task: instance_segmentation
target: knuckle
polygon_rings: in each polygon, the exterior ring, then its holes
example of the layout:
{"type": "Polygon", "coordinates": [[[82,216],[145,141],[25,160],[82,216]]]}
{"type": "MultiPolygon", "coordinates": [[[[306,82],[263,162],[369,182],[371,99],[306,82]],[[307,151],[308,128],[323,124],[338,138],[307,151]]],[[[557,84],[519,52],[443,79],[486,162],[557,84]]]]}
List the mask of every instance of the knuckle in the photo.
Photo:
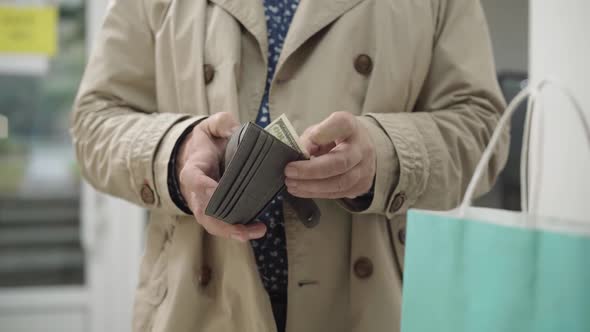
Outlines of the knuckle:
{"type": "Polygon", "coordinates": [[[229,123],[231,127],[241,124],[239,122],[239,119],[234,114],[229,112],[225,112],[226,116],[226,120],[228,124],[229,123]]]}
{"type": "Polygon", "coordinates": [[[326,198],[331,199],[338,199],[342,197],[342,196],[341,192],[337,192],[339,193],[332,193],[328,194],[326,198]]]}
{"type": "Polygon", "coordinates": [[[195,203],[195,207],[193,212],[194,214],[204,216],[205,214],[205,209],[203,205],[199,203],[197,203],[196,205],[195,203]]]}
{"type": "Polygon", "coordinates": [[[361,192],[358,194],[363,194],[368,192],[371,188],[373,184],[373,178],[370,176],[369,176],[362,179],[362,185],[360,189],[361,192]]]}
{"type": "Polygon", "coordinates": [[[307,167],[293,166],[293,168],[297,170],[297,173],[298,177],[302,177],[304,178],[313,175],[313,170],[312,170],[307,167]]]}
{"type": "Polygon", "coordinates": [[[214,227],[210,225],[205,226],[205,225],[203,226],[208,233],[214,236],[222,236],[222,233],[221,233],[214,227]]]}
{"type": "Polygon", "coordinates": [[[354,127],[354,123],[355,119],[353,115],[350,113],[342,111],[339,111],[332,114],[332,120],[340,125],[344,131],[350,131],[355,128],[354,127]]]}
{"type": "Polygon", "coordinates": [[[342,155],[340,155],[336,160],[336,164],[335,169],[336,171],[341,173],[347,170],[349,165],[349,160],[346,156],[342,155]]]}
{"type": "Polygon", "coordinates": [[[362,149],[363,148],[353,148],[350,154],[349,155],[350,162],[356,164],[363,160],[364,156],[362,149]]]}
{"type": "Polygon", "coordinates": [[[361,179],[361,172],[359,168],[355,168],[349,172],[349,182],[353,184],[354,184],[358,183],[361,179]]]}
{"type": "Polygon", "coordinates": [[[337,191],[340,192],[347,190],[350,185],[350,182],[348,178],[350,176],[344,175],[346,176],[342,176],[338,177],[337,184],[337,191]]]}
{"type": "MultiPolygon", "coordinates": [[[[193,194],[190,199],[188,204],[189,204],[193,213],[196,216],[202,217],[200,216],[205,217],[205,208],[204,206],[197,197],[197,196],[193,194]]],[[[201,224],[203,224],[201,219],[197,218],[197,221],[201,224]]]]}
{"type": "Polygon", "coordinates": [[[341,122],[346,122],[350,121],[351,114],[347,112],[342,111],[338,111],[333,113],[332,112],[331,118],[332,116],[333,120],[341,122]]]}
{"type": "Polygon", "coordinates": [[[233,122],[234,118],[232,114],[228,112],[222,112],[214,114],[216,115],[216,121],[219,123],[233,122]]]}
{"type": "Polygon", "coordinates": [[[197,189],[202,189],[205,187],[207,183],[206,178],[205,176],[199,175],[200,176],[196,176],[194,180],[194,184],[196,188],[197,189]]]}
{"type": "Polygon", "coordinates": [[[373,149],[373,147],[365,142],[361,140],[357,146],[358,147],[357,149],[358,153],[362,156],[368,156],[372,153],[373,149]]]}
{"type": "Polygon", "coordinates": [[[317,143],[318,139],[322,134],[322,132],[321,127],[317,126],[316,126],[309,128],[306,134],[302,137],[302,141],[310,141],[314,143],[317,143]]]}
{"type": "Polygon", "coordinates": [[[374,159],[376,156],[376,154],[375,147],[371,145],[366,145],[363,150],[363,155],[370,160],[374,159]]]}
{"type": "Polygon", "coordinates": [[[300,137],[301,137],[301,139],[305,138],[310,136],[313,131],[317,126],[318,125],[313,125],[304,130],[304,131],[300,137]]]}
{"type": "Polygon", "coordinates": [[[360,196],[367,192],[367,191],[362,190],[361,186],[357,186],[359,185],[356,186],[352,188],[351,189],[348,194],[350,197],[355,198],[360,196]]]}
{"type": "Polygon", "coordinates": [[[297,187],[292,189],[298,192],[303,191],[315,191],[317,188],[317,186],[315,182],[313,181],[300,181],[302,182],[298,182],[297,187]]]}
{"type": "Polygon", "coordinates": [[[309,178],[315,178],[319,176],[320,173],[321,175],[321,168],[319,167],[309,165],[311,166],[309,167],[301,167],[299,168],[300,174],[301,175],[304,177],[309,178]]]}
{"type": "Polygon", "coordinates": [[[196,125],[192,128],[191,133],[192,135],[196,134],[200,132],[202,132],[203,124],[210,120],[208,119],[203,119],[205,120],[201,121],[196,125]]]}
{"type": "Polygon", "coordinates": [[[178,179],[180,183],[184,184],[189,183],[187,182],[190,177],[190,169],[185,166],[180,170],[178,179]]]}
{"type": "Polygon", "coordinates": [[[204,227],[207,231],[209,233],[212,235],[220,237],[228,237],[228,235],[226,235],[226,233],[223,228],[214,221],[211,222],[206,224],[204,227]]]}

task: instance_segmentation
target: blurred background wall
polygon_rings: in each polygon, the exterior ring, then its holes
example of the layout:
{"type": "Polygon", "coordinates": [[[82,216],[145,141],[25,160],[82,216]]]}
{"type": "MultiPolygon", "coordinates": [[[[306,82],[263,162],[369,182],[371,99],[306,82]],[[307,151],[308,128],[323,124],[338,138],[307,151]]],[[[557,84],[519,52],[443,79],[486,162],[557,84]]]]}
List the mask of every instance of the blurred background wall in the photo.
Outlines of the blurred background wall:
{"type": "MultiPolygon", "coordinates": [[[[0,332],[31,331],[123,332],[130,330],[131,307],[142,247],[145,212],[117,199],[96,193],[80,180],[67,132],[69,112],[93,38],[99,29],[108,0],[61,0],[53,3],[59,5],[59,49],[54,57],[7,54],[0,54],[0,112],[10,120],[10,139],[0,139],[0,332]]],[[[583,80],[590,73],[584,59],[590,58],[590,50],[584,34],[590,27],[584,20],[584,14],[590,12],[587,0],[569,0],[562,2],[515,0],[481,0],[489,22],[497,65],[499,82],[508,100],[526,83],[530,61],[533,79],[550,75],[572,83],[577,94],[582,97],[587,110],[590,106],[583,80]],[[533,37],[529,43],[529,26],[533,37]]],[[[565,152],[563,145],[576,147],[572,151],[582,151],[581,137],[566,132],[575,125],[575,121],[556,112],[550,123],[561,123],[556,132],[546,134],[559,138],[548,145],[543,157],[535,156],[533,165],[547,164],[546,170],[566,174],[567,182],[555,177],[543,179],[543,186],[553,186],[558,190],[546,190],[540,201],[543,212],[560,214],[564,207],[577,216],[590,212],[581,210],[590,185],[576,186],[576,181],[589,179],[584,170],[590,168],[573,153],[550,157],[565,152]]],[[[486,206],[519,209],[518,162],[522,117],[516,120],[512,130],[513,138],[509,163],[493,191],[477,203],[486,206]]],[[[41,0],[25,1],[0,1],[0,5],[10,3],[42,4],[41,0]]],[[[564,103],[554,96],[552,109],[561,110],[564,103]]]]}
{"type": "MultiPolygon", "coordinates": [[[[536,115],[532,146],[540,147],[533,150],[531,159],[532,187],[531,191],[539,193],[537,210],[540,214],[590,222],[590,143],[584,137],[580,120],[574,112],[570,101],[560,92],[553,89],[547,91],[542,101],[545,109],[543,122],[536,115]]],[[[590,121],[590,95],[588,85],[590,74],[590,39],[588,35],[590,31],[588,16],[590,12],[590,2],[586,0],[575,0],[555,1],[533,0],[531,8],[531,40],[530,44],[531,58],[530,69],[532,82],[547,78],[554,80],[567,87],[575,95],[586,114],[586,118],[590,121]]]]}

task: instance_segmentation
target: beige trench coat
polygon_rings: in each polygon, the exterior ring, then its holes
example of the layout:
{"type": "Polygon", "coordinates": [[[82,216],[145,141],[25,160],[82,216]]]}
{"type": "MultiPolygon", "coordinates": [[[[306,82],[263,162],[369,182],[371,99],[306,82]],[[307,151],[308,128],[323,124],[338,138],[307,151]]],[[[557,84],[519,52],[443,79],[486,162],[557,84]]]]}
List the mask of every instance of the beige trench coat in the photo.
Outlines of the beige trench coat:
{"type": "MultiPolygon", "coordinates": [[[[376,195],[370,207],[362,212],[328,200],[317,200],[323,215],[320,226],[308,230],[295,220],[289,206],[285,206],[289,269],[287,332],[359,331],[399,331],[406,219],[404,214],[409,208],[448,209],[457,205],[504,106],[496,81],[486,22],[478,0],[301,0],[282,51],[270,93],[271,119],[285,112],[299,132],[338,110],[356,114],[369,129],[377,149],[376,195]]],[[[167,185],[167,167],[173,146],[186,127],[212,113],[226,111],[236,114],[242,122],[254,120],[264,91],[268,45],[262,0],[115,0],[108,12],[83,79],[73,115],[72,134],[84,177],[96,188],[150,209],[150,222],[134,312],[134,331],[275,332],[270,303],[259,279],[250,245],[210,236],[191,217],[185,215],[172,203],[167,185]]],[[[481,191],[488,189],[506,160],[505,144],[491,163],[481,191]]]]}

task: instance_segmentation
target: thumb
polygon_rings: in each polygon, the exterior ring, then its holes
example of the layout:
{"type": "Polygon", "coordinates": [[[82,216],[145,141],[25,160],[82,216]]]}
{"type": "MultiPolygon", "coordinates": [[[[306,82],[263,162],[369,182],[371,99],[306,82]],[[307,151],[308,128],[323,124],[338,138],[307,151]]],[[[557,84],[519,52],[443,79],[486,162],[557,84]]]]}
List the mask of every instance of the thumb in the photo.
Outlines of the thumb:
{"type": "Polygon", "coordinates": [[[236,116],[231,113],[227,112],[221,112],[213,115],[207,119],[203,121],[200,125],[205,132],[210,136],[220,138],[228,138],[239,128],[240,124],[237,119],[236,116]]]}
{"type": "Polygon", "coordinates": [[[352,114],[345,112],[334,112],[327,119],[312,127],[303,134],[302,140],[311,145],[316,145],[321,146],[334,143],[338,144],[343,141],[344,141],[353,136],[356,130],[357,122],[356,118],[352,114]]]}

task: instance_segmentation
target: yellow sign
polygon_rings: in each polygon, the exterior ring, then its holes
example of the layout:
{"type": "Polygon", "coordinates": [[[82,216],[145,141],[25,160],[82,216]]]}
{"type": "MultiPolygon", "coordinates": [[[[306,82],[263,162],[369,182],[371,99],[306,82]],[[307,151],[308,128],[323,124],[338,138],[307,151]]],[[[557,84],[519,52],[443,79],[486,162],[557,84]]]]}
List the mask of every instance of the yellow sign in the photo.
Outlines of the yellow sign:
{"type": "Polygon", "coordinates": [[[58,13],[55,7],[44,6],[32,7],[0,5],[0,53],[25,53],[29,54],[54,55],[57,49],[57,19],[58,13]]]}

